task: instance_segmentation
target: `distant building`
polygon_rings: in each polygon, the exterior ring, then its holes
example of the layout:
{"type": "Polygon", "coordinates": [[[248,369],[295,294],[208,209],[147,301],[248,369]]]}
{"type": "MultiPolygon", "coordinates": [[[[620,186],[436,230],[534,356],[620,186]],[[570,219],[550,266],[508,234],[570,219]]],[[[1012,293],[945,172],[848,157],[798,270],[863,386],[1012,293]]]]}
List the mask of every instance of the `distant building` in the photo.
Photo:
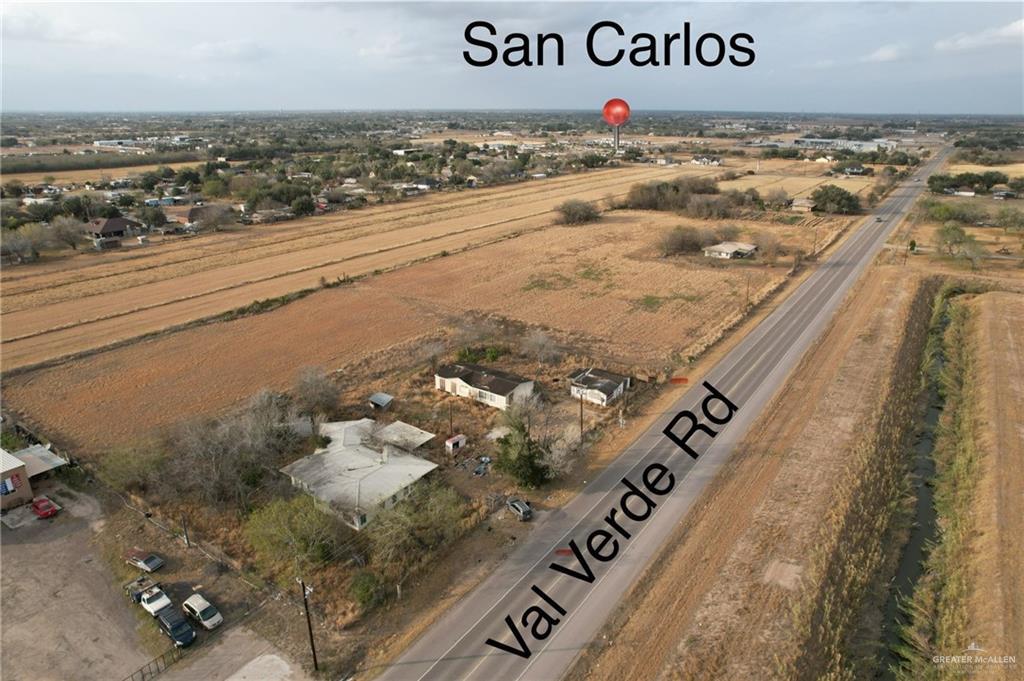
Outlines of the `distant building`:
{"type": "Polygon", "coordinates": [[[749,257],[755,253],[757,249],[755,245],[747,243],[737,242],[725,242],[708,247],[704,249],[704,256],[722,259],[736,259],[749,257]]]}
{"type": "Polygon", "coordinates": [[[121,238],[136,232],[142,228],[142,223],[123,217],[115,218],[99,218],[91,220],[85,227],[86,232],[94,239],[121,238]]]}
{"type": "Polygon", "coordinates": [[[859,152],[884,150],[892,150],[897,147],[897,143],[888,139],[880,138],[869,141],[850,140],[844,139],[812,138],[807,137],[794,139],[792,145],[797,148],[820,149],[838,149],[859,152]]]}
{"type": "Polygon", "coordinates": [[[719,157],[711,156],[698,156],[691,159],[691,164],[706,166],[718,166],[722,165],[722,161],[719,157]]]}
{"type": "Polygon", "coordinates": [[[438,465],[409,452],[431,440],[434,435],[398,420],[380,429],[373,419],[364,418],[360,420],[324,423],[320,427],[320,434],[331,440],[326,446],[282,468],[281,472],[289,476],[293,484],[310,494],[320,508],[335,515],[352,528],[361,531],[378,511],[392,507],[407,495],[414,484],[435,469],[438,465]]]}
{"type": "Polygon", "coordinates": [[[631,381],[629,377],[594,368],[581,368],[570,374],[570,393],[575,398],[582,399],[601,406],[606,406],[619,399],[630,385],[631,381]]]}
{"type": "Polygon", "coordinates": [[[533,392],[534,382],[511,373],[472,364],[450,364],[439,367],[435,375],[435,388],[462,397],[467,397],[504,411],[514,403],[527,399],[533,392]]]}
{"type": "Polygon", "coordinates": [[[816,205],[814,201],[808,198],[796,198],[791,201],[790,211],[808,213],[813,211],[816,205]]]}

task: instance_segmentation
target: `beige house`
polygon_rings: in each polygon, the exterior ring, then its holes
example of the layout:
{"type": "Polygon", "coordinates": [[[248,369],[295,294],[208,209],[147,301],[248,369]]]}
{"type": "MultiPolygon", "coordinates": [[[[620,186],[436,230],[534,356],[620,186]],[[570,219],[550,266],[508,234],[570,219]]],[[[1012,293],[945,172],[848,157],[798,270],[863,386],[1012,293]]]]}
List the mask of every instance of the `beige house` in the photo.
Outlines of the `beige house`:
{"type": "Polygon", "coordinates": [[[30,502],[33,496],[28,473],[24,462],[5,450],[0,449],[0,466],[2,470],[0,474],[0,509],[6,510],[30,502]]]}
{"type": "Polygon", "coordinates": [[[791,204],[790,209],[795,212],[800,212],[807,213],[812,212],[816,205],[814,201],[808,198],[794,198],[791,204]]]}

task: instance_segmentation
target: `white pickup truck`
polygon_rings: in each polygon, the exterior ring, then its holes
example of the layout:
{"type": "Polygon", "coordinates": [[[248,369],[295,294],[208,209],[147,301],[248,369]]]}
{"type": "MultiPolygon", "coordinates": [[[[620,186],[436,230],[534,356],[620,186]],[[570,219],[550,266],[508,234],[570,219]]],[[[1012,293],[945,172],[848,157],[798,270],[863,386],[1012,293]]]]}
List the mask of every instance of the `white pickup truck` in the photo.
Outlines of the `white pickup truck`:
{"type": "Polygon", "coordinates": [[[132,602],[137,603],[154,617],[162,609],[172,605],[170,598],[163,592],[159,584],[155,582],[147,576],[142,576],[123,585],[126,594],[132,602]]]}
{"type": "Polygon", "coordinates": [[[159,611],[172,605],[170,598],[165,594],[159,586],[154,586],[140,593],[139,604],[148,612],[155,617],[159,611]]]}

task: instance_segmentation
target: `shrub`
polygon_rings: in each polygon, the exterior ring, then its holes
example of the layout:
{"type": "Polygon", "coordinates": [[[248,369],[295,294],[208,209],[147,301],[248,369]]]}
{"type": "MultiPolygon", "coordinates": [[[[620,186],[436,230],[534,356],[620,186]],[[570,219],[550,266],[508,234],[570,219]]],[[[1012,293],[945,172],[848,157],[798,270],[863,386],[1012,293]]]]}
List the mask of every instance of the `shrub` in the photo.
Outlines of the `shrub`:
{"type": "Polygon", "coordinates": [[[576,200],[571,200],[565,202],[556,208],[560,215],[558,220],[559,224],[575,225],[588,223],[597,220],[600,216],[598,209],[592,204],[584,201],[576,200]]]}
{"type": "Polygon", "coordinates": [[[715,235],[708,230],[699,229],[691,226],[683,226],[674,228],[663,235],[661,242],[662,253],[665,257],[677,254],[699,252],[706,246],[715,242],[715,235]]]}
{"type": "Polygon", "coordinates": [[[254,511],[246,520],[244,531],[255,552],[258,564],[266,570],[275,573],[286,581],[296,577],[321,564],[342,557],[341,551],[352,551],[357,538],[356,533],[345,526],[338,520],[316,508],[312,497],[302,494],[289,499],[277,499],[254,511]]]}
{"type": "Polygon", "coordinates": [[[368,570],[362,570],[352,578],[349,588],[349,594],[359,605],[364,611],[369,610],[383,603],[386,599],[387,594],[384,583],[375,572],[368,570]]]}

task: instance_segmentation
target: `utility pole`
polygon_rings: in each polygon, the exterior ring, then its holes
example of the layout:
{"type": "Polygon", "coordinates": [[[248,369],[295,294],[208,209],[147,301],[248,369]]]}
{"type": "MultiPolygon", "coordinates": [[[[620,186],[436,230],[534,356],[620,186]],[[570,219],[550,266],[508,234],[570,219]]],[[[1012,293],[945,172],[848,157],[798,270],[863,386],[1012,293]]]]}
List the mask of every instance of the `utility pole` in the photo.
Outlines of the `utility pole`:
{"type": "Polygon", "coordinates": [[[308,604],[308,596],[312,591],[311,587],[307,588],[303,580],[299,579],[298,581],[302,590],[302,595],[306,619],[309,638],[313,661],[314,671],[318,671],[318,663],[314,640],[312,627],[308,604]]]}
{"type": "Polygon", "coordinates": [[[453,420],[453,403],[449,400],[449,435],[454,437],[453,420]]]}
{"type": "Polygon", "coordinates": [[[813,257],[816,253],[816,247],[817,241],[818,227],[817,222],[814,226],[812,252],[813,257]]]}
{"type": "Polygon", "coordinates": [[[748,272],[746,273],[745,282],[746,285],[745,290],[745,308],[749,308],[750,304],[750,273],[748,272]]]}
{"type": "Polygon", "coordinates": [[[191,547],[186,518],[182,513],[181,518],[184,542],[187,548],[191,547]]]}
{"type": "Polygon", "coordinates": [[[581,391],[580,396],[580,438],[582,443],[584,432],[584,411],[583,398],[583,394],[581,391]]]}

